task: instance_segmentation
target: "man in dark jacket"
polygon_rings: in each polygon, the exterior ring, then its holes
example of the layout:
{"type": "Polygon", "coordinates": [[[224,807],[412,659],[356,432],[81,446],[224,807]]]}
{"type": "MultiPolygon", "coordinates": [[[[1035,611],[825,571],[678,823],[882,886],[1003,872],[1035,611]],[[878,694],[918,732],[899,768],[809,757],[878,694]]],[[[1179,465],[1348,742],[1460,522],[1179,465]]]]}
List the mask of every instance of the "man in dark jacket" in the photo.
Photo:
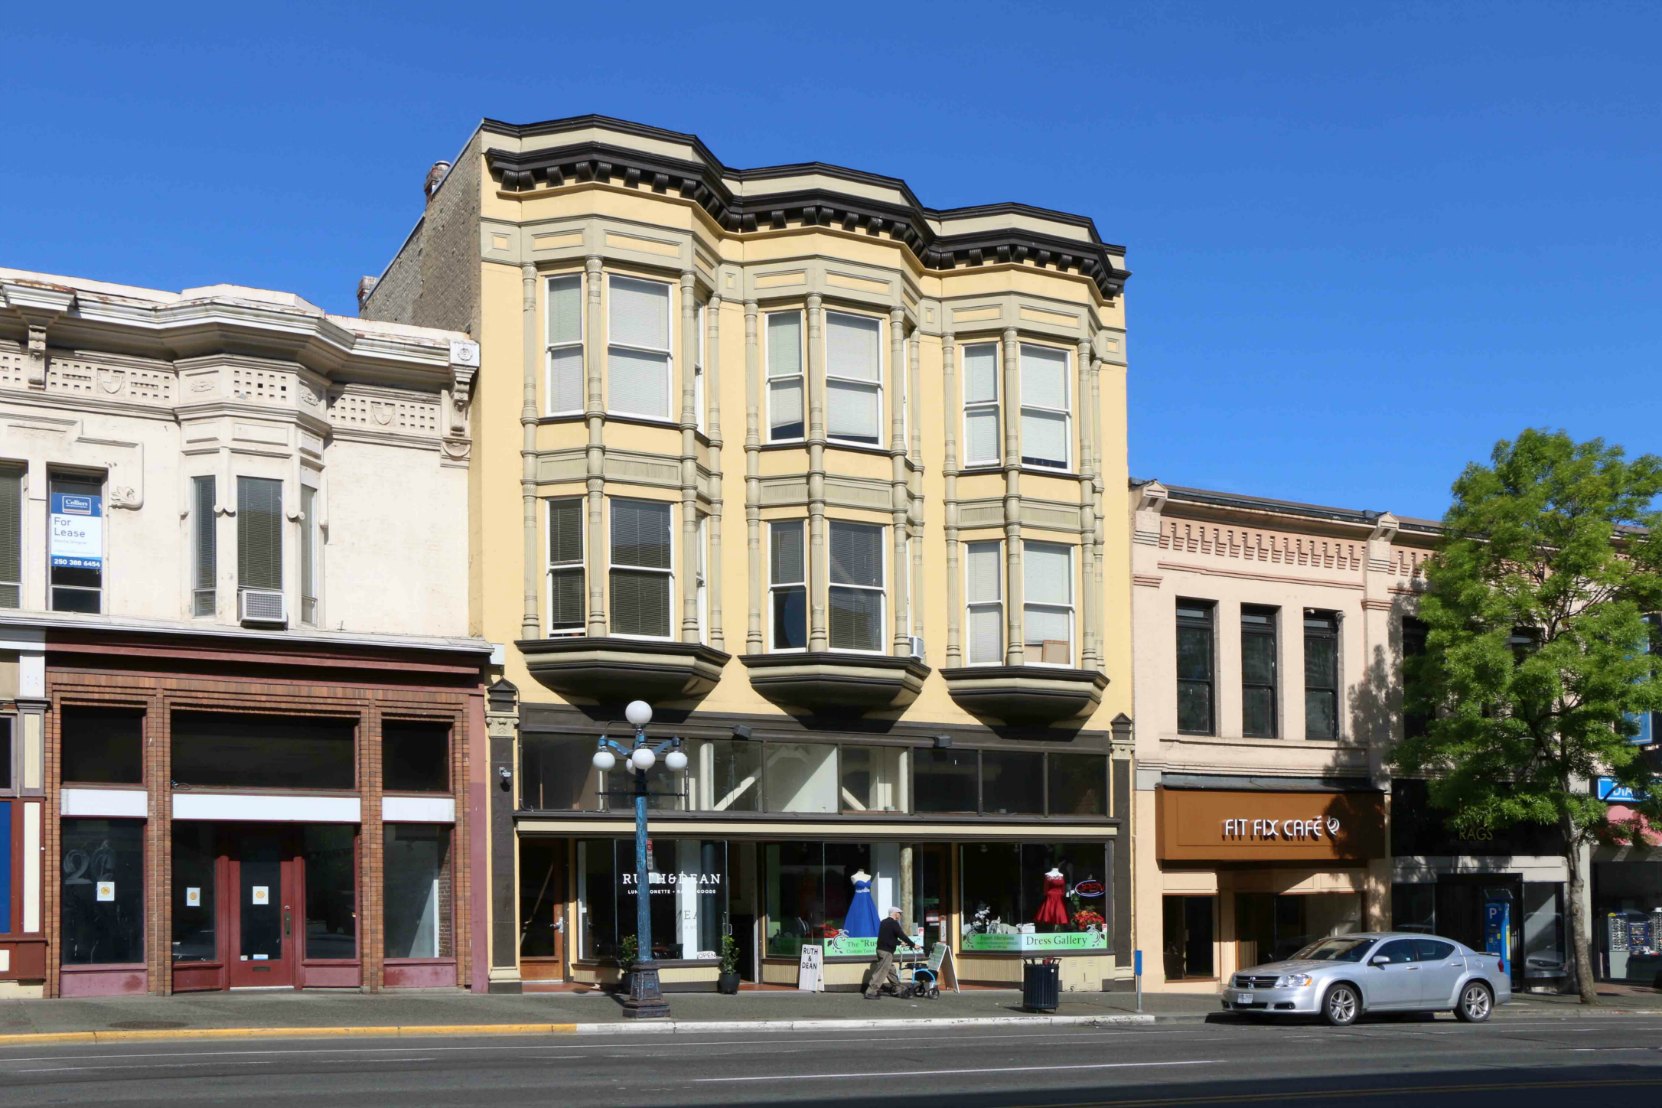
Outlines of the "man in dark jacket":
{"type": "Polygon", "coordinates": [[[914,949],[918,948],[905,933],[900,922],[901,908],[891,907],[880,926],[877,941],[877,958],[869,972],[864,995],[867,1000],[879,1000],[879,990],[886,983],[898,986],[898,975],[893,965],[894,954],[899,944],[904,944],[914,949]]]}

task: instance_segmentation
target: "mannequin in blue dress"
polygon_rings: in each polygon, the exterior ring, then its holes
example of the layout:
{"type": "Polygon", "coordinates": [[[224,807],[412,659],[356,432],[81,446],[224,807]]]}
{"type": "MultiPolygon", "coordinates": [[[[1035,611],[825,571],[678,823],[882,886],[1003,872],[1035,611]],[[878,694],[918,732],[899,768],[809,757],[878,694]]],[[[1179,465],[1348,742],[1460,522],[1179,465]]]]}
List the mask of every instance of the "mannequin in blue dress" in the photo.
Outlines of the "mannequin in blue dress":
{"type": "Polygon", "coordinates": [[[876,937],[879,929],[879,919],[871,891],[872,876],[861,869],[850,876],[855,890],[843,924],[843,933],[851,937],[876,937]]]}

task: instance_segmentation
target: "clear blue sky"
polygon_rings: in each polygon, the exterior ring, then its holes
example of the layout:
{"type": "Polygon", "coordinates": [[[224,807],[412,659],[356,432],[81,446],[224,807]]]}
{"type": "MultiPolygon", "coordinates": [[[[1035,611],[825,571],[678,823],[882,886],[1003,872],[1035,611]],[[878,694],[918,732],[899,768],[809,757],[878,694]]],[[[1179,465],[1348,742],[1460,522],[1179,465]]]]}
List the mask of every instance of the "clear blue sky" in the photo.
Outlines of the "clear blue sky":
{"type": "Polygon", "coordinates": [[[906,178],[926,204],[942,207],[1013,199],[1092,215],[1105,238],[1128,245],[1132,473],[1174,483],[1435,517],[1459,468],[1528,424],[1658,451],[1662,376],[1662,3],[1002,3],[777,5],[501,3],[117,5],[13,5],[0,26],[0,264],[171,289],[227,281],[295,291],[333,311],[353,313],[356,278],[380,270],[418,217],[426,167],[457,150],[481,116],[524,122],[595,111],[695,133],[735,167],[819,159],[906,178]]]}

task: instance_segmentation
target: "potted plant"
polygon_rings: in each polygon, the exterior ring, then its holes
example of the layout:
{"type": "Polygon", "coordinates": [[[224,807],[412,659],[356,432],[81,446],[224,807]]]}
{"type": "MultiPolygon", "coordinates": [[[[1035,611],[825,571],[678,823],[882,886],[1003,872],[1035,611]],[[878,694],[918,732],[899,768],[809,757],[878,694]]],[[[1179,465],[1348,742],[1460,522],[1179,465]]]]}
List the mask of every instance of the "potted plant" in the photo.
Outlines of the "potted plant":
{"type": "Polygon", "coordinates": [[[719,993],[727,995],[736,995],[739,990],[740,980],[738,967],[739,957],[738,944],[731,934],[721,936],[720,971],[717,984],[719,993]]]}
{"type": "Polygon", "coordinates": [[[619,941],[617,960],[621,971],[626,974],[631,970],[638,954],[638,937],[632,934],[624,937],[619,941]]]}
{"type": "Polygon", "coordinates": [[[1089,933],[1093,933],[1105,931],[1105,919],[1101,914],[1092,909],[1082,909],[1074,914],[1073,922],[1077,929],[1089,933]]]}

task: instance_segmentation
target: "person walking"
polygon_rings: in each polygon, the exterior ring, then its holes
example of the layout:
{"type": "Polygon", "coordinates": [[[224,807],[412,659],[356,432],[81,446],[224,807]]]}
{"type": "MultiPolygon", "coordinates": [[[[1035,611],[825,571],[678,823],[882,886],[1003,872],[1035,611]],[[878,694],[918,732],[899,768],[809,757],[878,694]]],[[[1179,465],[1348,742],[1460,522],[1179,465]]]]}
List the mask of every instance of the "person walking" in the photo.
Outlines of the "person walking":
{"type": "Polygon", "coordinates": [[[879,927],[877,939],[877,958],[869,972],[864,993],[865,1000],[876,1000],[880,998],[880,990],[884,984],[898,985],[898,974],[893,964],[894,955],[899,944],[904,944],[915,949],[921,949],[905,934],[900,921],[902,910],[898,907],[890,907],[885,918],[879,927]]]}

